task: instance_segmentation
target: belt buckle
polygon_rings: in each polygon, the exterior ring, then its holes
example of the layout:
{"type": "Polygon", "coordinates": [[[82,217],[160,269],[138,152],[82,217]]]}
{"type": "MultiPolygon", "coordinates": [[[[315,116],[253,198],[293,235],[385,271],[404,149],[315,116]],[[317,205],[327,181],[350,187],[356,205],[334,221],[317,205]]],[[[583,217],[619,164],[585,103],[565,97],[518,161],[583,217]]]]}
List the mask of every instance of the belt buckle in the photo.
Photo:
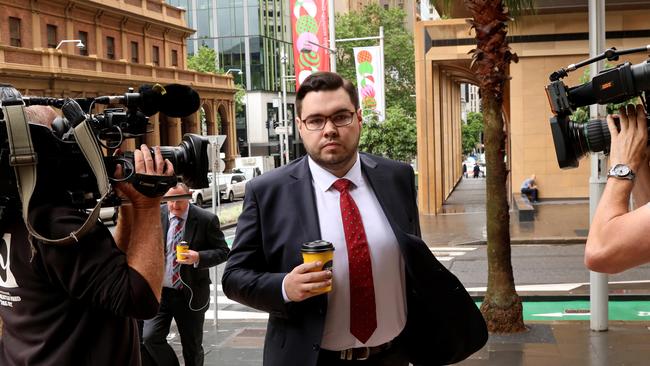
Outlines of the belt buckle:
{"type": "Polygon", "coordinates": [[[363,347],[361,348],[357,348],[358,350],[363,351],[362,354],[355,360],[366,360],[369,358],[370,354],[370,348],[368,347],[363,347]]]}
{"type": "Polygon", "coordinates": [[[370,347],[361,347],[359,348],[352,348],[340,351],[340,359],[343,360],[349,360],[347,361],[356,360],[362,361],[368,359],[370,355],[370,347]],[[357,351],[360,351],[361,353],[358,357],[357,355],[357,351]]]}

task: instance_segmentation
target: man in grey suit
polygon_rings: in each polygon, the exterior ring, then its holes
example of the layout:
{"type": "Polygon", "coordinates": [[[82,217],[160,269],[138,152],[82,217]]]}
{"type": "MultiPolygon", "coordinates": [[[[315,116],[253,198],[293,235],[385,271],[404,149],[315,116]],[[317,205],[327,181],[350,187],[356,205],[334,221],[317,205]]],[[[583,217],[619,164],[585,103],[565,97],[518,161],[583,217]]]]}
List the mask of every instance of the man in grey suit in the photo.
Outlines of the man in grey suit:
{"type": "Polygon", "coordinates": [[[313,74],[304,80],[296,96],[297,115],[296,122],[308,156],[260,176],[247,184],[243,210],[238,220],[237,235],[222,278],[223,291],[230,299],[270,313],[263,356],[265,366],[385,365],[405,366],[409,363],[435,365],[458,362],[481,347],[487,339],[485,325],[478,310],[458,280],[446,271],[421,240],[413,169],[410,165],[358,152],[362,121],[356,87],[335,73],[323,72],[313,74]],[[301,243],[323,239],[334,244],[333,270],[320,270],[322,262],[303,263],[300,251],[301,243]],[[324,295],[322,289],[331,285],[332,291],[324,295]]]}
{"type": "MultiPolygon", "coordinates": [[[[224,262],[229,252],[217,216],[191,204],[188,198],[169,202],[161,210],[161,220],[165,242],[165,270],[159,313],[153,318],[144,322],[143,342],[149,355],[158,366],[178,365],[178,359],[166,339],[173,317],[177,325],[183,350],[183,356],[186,366],[203,365],[204,355],[202,344],[204,315],[209,307],[210,297],[210,285],[209,268],[224,262]],[[190,249],[177,260],[176,247],[182,240],[187,242],[190,249]]],[[[186,185],[180,183],[168,191],[167,196],[181,195],[190,193],[186,185]]]]}

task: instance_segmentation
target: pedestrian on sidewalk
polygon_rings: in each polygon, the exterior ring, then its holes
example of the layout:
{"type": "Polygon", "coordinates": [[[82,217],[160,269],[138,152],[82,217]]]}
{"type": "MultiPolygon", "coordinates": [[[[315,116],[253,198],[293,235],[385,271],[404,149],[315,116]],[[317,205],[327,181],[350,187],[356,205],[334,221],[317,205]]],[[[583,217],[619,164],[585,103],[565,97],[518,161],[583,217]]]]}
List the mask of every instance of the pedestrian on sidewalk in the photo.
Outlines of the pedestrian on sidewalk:
{"type": "MultiPolygon", "coordinates": [[[[204,317],[210,302],[210,281],[209,269],[225,261],[229,251],[217,216],[190,203],[189,199],[171,200],[162,208],[160,217],[165,243],[165,271],[159,312],[154,318],[144,321],[143,342],[148,354],[143,355],[143,359],[152,358],[157,366],[170,366],[179,364],[176,354],[165,338],[169,333],[172,317],[176,323],[181,341],[183,358],[186,366],[202,366],[204,362],[204,351],[202,346],[204,317]],[[176,247],[184,241],[188,246],[186,252],[177,253],[176,247]]],[[[189,187],[179,182],[176,187],[169,190],[166,196],[189,195],[189,187]]]]}
{"type": "Polygon", "coordinates": [[[532,174],[529,178],[525,179],[521,186],[521,193],[530,199],[531,203],[538,203],[538,188],[536,184],[536,175],[532,174]]]}
{"type": "Polygon", "coordinates": [[[479,162],[475,163],[473,170],[473,178],[479,178],[480,174],[480,167],[478,163],[479,162]]]}
{"type": "Polygon", "coordinates": [[[465,162],[463,162],[462,165],[462,174],[464,178],[467,178],[467,166],[465,162]]]}
{"type": "Polygon", "coordinates": [[[308,155],[247,183],[243,211],[238,220],[237,233],[222,279],[224,293],[233,300],[270,313],[264,349],[264,366],[298,365],[303,366],[370,365],[446,364],[458,362],[482,347],[487,338],[485,323],[461,284],[438,262],[421,239],[413,169],[409,165],[359,152],[358,147],[362,121],[356,86],[334,73],[320,72],[311,75],[304,80],[296,95],[297,125],[308,155]],[[334,245],[333,270],[322,270],[320,261],[303,263],[300,251],[301,243],[324,240],[334,245]]]}
{"type": "Polygon", "coordinates": [[[629,105],[619,110],[620,132],[611,114],[607,116],[608,127],[611,135],[611,144],[609,158],[610,168],[606,186],[594,215],[585,250],[585,264],[593,271],[608,273],[617,273],[636,266],[650,262],[650,237],[647,224],[650,220],[650,180],[650,169],[647,145],[648,138],[646,113],[642,105],[629,105]],[[634,210],[629,209],[630,194],[634,199],[634,210]]]}

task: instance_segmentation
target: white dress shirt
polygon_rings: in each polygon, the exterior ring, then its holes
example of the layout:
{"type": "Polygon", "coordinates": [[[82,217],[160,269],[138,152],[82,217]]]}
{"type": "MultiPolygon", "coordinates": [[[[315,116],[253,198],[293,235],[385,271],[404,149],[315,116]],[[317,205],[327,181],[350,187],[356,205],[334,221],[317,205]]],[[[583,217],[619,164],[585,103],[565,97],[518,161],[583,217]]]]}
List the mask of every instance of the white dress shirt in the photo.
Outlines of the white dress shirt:
{"type": "Polygon", "coordinates": [[[309,157],[309,167],[311,171],[322,239],[330,242],[335,246],[333,269],[333,289],[328,295],[328,307],[321,347],[328,350],[339,350],[367,346],[375,346],[388,342],[400,334],[406,323],[405,273],[404,262],[395,236],[374,192],[362,174],[359,154],[356,162],[344,177],[352,182],[350,193],[359,209],[366,234],[370,253],[376,304],[377,329],[364,345],[350,333],[350,294],[348,256],[340,207],[340,194],[332,185],[338,178],[320,166],[309,157]]]}

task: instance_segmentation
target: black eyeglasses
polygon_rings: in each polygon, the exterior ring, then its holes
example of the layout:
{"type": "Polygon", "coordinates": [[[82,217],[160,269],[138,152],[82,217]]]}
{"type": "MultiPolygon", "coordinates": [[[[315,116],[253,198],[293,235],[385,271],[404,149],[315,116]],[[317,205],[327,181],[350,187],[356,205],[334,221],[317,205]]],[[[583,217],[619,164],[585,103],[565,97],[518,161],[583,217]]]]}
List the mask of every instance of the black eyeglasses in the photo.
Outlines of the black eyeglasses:
{"type": "Polygon", "coordinates": [[[336,127],[343,127],[348,125],[352,123],[354,115],[356,114],[356,112],[346,111],[342,111],[329,116],[318,116],[310,117],[301,121],[304,123],[307,130],[316,131],[324,129],[325,126],[328,120],[332,122],[336,127]]]}

